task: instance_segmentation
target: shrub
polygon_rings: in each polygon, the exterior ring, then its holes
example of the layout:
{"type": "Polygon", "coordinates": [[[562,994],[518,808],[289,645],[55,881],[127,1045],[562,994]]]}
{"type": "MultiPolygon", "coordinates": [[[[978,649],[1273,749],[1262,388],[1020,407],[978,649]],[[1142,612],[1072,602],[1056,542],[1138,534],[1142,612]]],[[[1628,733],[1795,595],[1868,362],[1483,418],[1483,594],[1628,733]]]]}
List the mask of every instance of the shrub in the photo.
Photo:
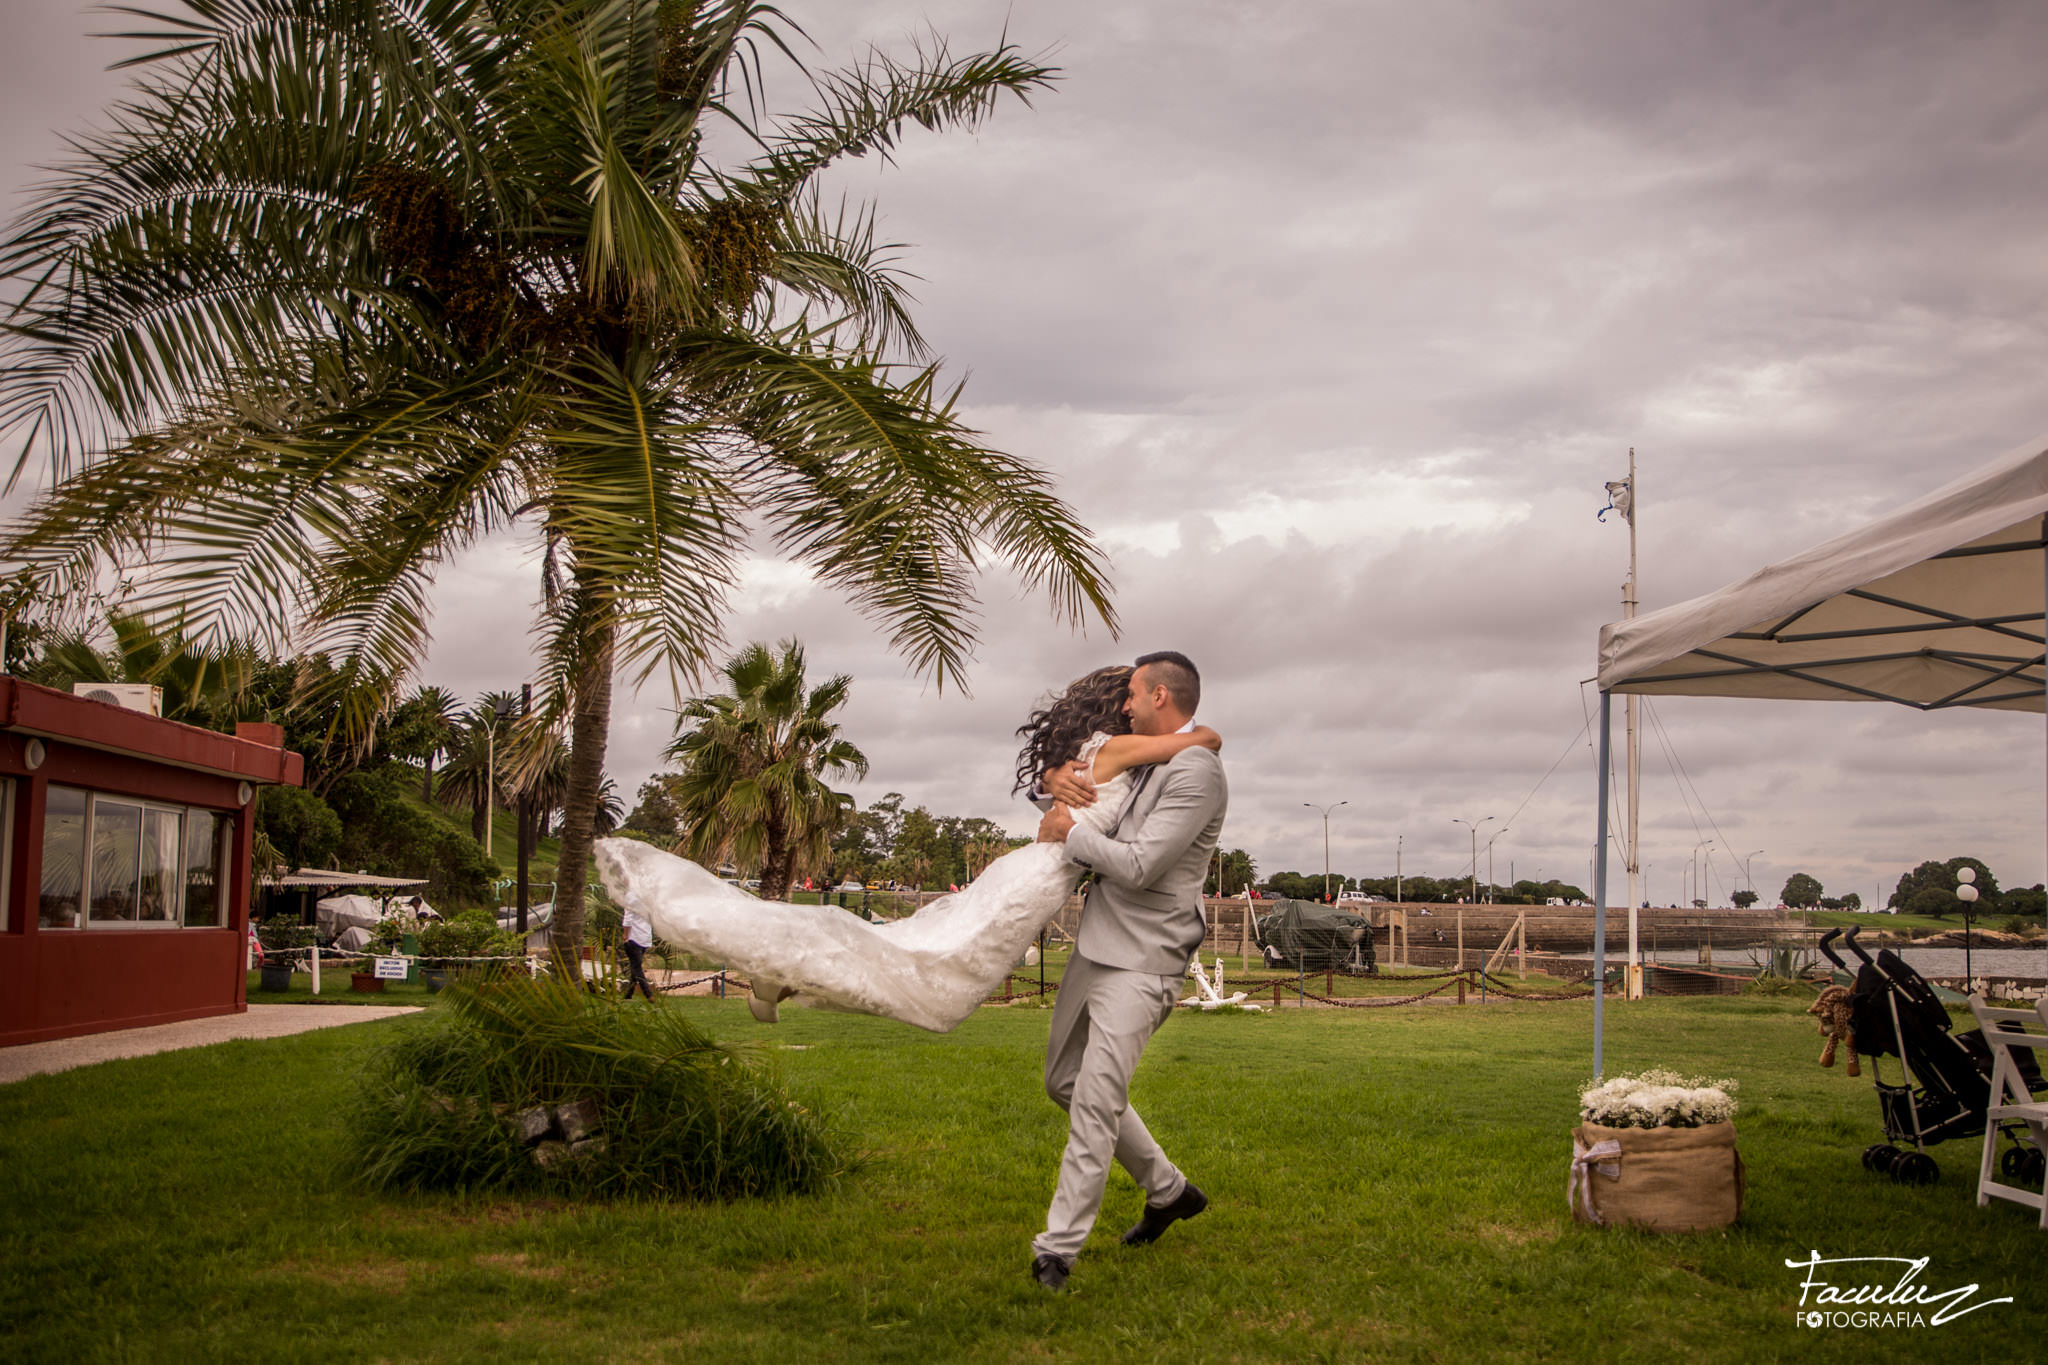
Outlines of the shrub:
{"type": "Polygon", "coordinates": [[[446,1007],[373,1058],[347,1123],[357,1176],[370,1187],[383,1191],[540,1189],[586,1196],[719,1198],[809,1193],[828,1188],[853,1165],[848,1150],[821,1113],[794,1100],[765,1064],[712,1040],[677,1010],[630,1006],[612,994],[588,991],[576,977],[464,977],[442,993],[446,1007]]]}
{"type": "Polygon", "coordinates": [[[295,914],[285,913],[273,915],[260,923],[257,929],[258,941],[267,953],[284,952],[308,947],[316,941],[315,927],[302,925],[295,914]]]}

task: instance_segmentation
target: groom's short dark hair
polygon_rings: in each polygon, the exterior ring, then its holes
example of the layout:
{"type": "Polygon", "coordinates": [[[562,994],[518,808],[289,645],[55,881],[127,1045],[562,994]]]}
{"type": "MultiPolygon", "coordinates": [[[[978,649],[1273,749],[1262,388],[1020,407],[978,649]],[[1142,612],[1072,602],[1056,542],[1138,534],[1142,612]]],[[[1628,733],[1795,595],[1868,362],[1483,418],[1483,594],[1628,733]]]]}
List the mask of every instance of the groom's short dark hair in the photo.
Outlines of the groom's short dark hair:
{"type": "Polygon", "coordinates": [[[1150,679],[1153,684],[1166,687],[1176,708],[1185,715],[1192,716],[1198,707],[1201,693],[1200,675],[1192,661],[1178,651],[1159,651],[1140,656],[1135,663],[1135,669],[1151,669],[1150,679]]]}

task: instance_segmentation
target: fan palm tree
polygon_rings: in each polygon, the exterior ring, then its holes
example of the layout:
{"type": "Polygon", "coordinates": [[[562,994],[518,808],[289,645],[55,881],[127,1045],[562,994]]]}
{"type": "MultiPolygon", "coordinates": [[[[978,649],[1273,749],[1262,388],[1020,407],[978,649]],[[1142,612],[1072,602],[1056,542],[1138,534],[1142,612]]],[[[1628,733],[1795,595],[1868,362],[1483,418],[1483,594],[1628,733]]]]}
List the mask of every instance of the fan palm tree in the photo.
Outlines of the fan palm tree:
{"type": "Polygon", "coordinates": [[[231,728],[253,683],[259,662],[253,650],[237,641],[213,648],[187,637],[174,621],[159,628],[142,616],[115,610],[105,616],[111,647],[102,651],[85,633],[59,632],[47,639],[40,659],[29,669],[28,680],[68,690],[76,683],[145,683],[160,687],[163,716],[206,728],[231,728]]]}
{"type": "Polygon", "coordinates": [[[744,867],[760,867],[761,897],[780,900],[797,878],[822,868],[834,836],[847,825],[854,808],[852,796],[826,788],[824,778],[843,774],[864,778],[869,764],[828,716],[846,702],[852,679],[838,674],[812,690],[806,688],[804,650],[792,639],[774,653],[760,643],[750,644],[723,667],[732,693],[691,699],[681,710],[678,724],[691,726],[664,753],[679,765],[678,793],[687,832],[683,841],[686,854],[709,868],[728,858],[744,867]]]}
{"type": "Polygon", "coordinates": [[[58,481],[0,544],[57,597],[81,592],[111,560],[138,571],[138,607],[181,610],[201,630],[263,630],[335,656],[362,735],[429,642],[432,580],[451,555],[511,527],[543,550],[541,711],[570,741],[556,941],[580,941],[585,871],[606,750],[615,669],[637,682],[660,667],[679,690],[715,657],[730,589],[754,532],[846,593],[938,687],[957,680],[974,642],[977,562],[1005,561],[1068,622],[1114,621],[1102,554],[1038,468],[981,445],[926,353],[870,211],[826,211],[815,178],[843,157],[890,156],[905,128],[977,127],[1005,94],[1027,99],[1055,74],[1011,45],[957,57],[935,36],[901,59],[874,51],[839,72],[806,72],[808,110],[780,117],[766,104],[766,75],[804,36],[776,7],[744,0],[185,0],[182,9],[138,21],[156,45],[106,131],[83,136],[0,248],[0,273],[18,300],[0,337],[0,427],[26,433],[13,474],[40,457],[58,481]]]}

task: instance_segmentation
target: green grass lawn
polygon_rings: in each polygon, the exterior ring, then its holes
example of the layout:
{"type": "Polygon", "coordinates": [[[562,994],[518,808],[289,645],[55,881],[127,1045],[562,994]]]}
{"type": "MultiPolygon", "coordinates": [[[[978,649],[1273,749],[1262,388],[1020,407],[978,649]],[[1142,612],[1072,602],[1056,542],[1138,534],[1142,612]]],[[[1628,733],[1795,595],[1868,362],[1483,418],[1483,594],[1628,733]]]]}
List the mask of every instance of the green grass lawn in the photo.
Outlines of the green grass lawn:
{"type": "Polygon", "coordinates": [[[1821,1044],[1798,998],[1661,999],[1607,1008],[1609,1072],[1659,1065],[1739,1078],[1750,1208],[1734,1231],[1667,1237],[1573,1226],[1564,1208],[1565,1169],[1577,1087],[1590,1068],[1587,1002],[1178,1016],[1152,1042],[1133,1091],[1156,1135],[1213,1200],[1210,1212],[1142,1251],[1116,1245],[1141,1196],[1119,1171],[1067,1295],[1049,1296],[1025,1278],[1064,1137],[1063,1118],[1038,1089],[1048,1016],[1036,1008],[986,1009],[943,1038],[871,1019],[792,1009],[773,1030],[753,1025],[737,1002],[669,1001],[725,1038],[753,1043],[866,1148],[866,1164],[833,1195],[778,1203],[588,1206],[449,1196],[386,1199],[351,1191],[340,1168],[340,1117],[364,1057],[419,1017],[99,1065],[0,1088],[0,1183],[6,1210],[0,1310],[13,1360],[90,1359],[1084,1361],[2036,1360],[2048,1330],[2039,1288],[2048,1238],[2018,1206],[1973,1207],[1975,1141],[1935,1149],[1946,1175],[1931,1189],[1901,1189],[1861,1171],[1857,1155],[1878,1133],[1871,1084],[1814,1065],[1821,1044]],[[1783,1264],[1814,1249],[1826,1256],[1929,1256],[1924,1284],[2018,1298],[1936,1329],[1812,1330],[1793,1325],[1799,1275],[1783,1264]]]}

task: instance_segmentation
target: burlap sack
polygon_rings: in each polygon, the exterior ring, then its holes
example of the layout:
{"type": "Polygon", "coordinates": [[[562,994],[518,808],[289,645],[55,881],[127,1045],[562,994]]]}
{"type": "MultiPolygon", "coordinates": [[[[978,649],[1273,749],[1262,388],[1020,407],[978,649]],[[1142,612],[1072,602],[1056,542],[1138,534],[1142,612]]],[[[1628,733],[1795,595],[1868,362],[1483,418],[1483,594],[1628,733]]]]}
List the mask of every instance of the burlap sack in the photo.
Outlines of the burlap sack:
{"type": "Polygon", "coordinates": [[[1692,1128],[1614,1128],[1586,1122],[1573,1131],[1573,1158],[1569,1191],[1574,1219],[1604,1225],[1630,1225],[1653,1231],[1676,1232],[1728,1226],[1741,1216],[1745,1194],[1745,1174],[1732,1122],[1692,1128]]]}

